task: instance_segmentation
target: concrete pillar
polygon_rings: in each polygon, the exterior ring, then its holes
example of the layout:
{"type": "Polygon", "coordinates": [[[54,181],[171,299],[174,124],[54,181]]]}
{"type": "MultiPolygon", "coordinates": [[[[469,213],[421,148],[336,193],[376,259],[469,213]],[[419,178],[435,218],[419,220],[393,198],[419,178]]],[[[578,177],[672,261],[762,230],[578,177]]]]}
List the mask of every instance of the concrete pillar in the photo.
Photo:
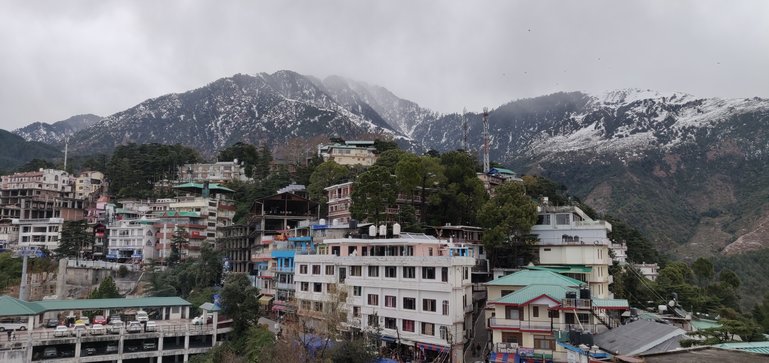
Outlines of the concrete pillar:
{"type": "Polygon", "coordinates": [[[68,259],[64,258],[59,260],[59,264],[57,274],[56,293],[58,299],[66,299],[65,293],[66,289],[66,275],[68,259]]]}
{"type": "Polygon", "coordinates": [[[161,310],[161,320],[166,320],[166,310],[168,309],[167,307],[163,307],[161,310]]]}
{"type": "Polygon", "coordinates": [[[163,359],[163,354],[162,356],[163,350],[163,346],[164,338],[163,340],[164,335],[162,332],[159,334],[157,347],[158,349],[158,356],[157,361],[158,363],[162,363],[163,359]]]}
{"type": "Polygon", "coordinates": [[[212,342],[212,346],[216,346],[217,339],[218,325],[218,312],[214,311],[213,314],[213,331],[212,342]]]}
{"type": "Polygon", "coordinates": [[[121,330],[121,332],[118,342],[118,358],[117,363],[122,363],[122,359],[124,352],[124,337],[121,330]]]}
{"type": "Polygon", "coordinates": [[[184,341],[184,351],[183,360],[184,362],[188,362],[189,358],[189,354],[188,353],[190,345],[189,326],[187,326],[187,328],[185,332],[184,341]]]}
{"type": "Polygon", "coordinates": [[[81,339],[79,334],[76,339],[75,350],[75,356],[76,362],[79,362],[81,354],[81,339]]]}

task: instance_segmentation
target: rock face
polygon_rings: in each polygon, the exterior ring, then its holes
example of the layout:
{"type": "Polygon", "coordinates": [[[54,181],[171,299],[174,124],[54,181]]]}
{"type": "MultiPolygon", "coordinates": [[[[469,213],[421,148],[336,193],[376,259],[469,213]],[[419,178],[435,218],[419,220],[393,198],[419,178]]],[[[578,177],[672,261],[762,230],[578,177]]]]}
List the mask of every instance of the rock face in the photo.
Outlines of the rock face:
{"type": "Polygon", "coordinates": [[[56,145],[64,143],[64,136],[71,135],[94,124],[102,119],[99,115],[87,114],[73,116],[67,119],[50,124],[41,122],[36,122],[19,129],[14,130],[13,132],[28,141],[33,141],[56,145]]]}
{"type": "MultiPolygon", "coordinates": [[[[688,94],[629,89],[594,95],[579,92],[561,93],[510,102],[493,109],[489,118],[491,158],[521,173],[542,174],[566,185],[575,194],[603,212],[611,213],[642,229],[665,250],[687,258],[769,246],[769,238],[763,222],[769,215],[769,100],[759,98],[743,99],[699,98],[688,94]]],[[[393,138],[403,146],[418,151],[434,149],[442,152],[461,148],[466,138],[470,152],[480,153],[482,123],[477,113],[440,115],[394,95],[384,88],[334,76],[323,80],[286,71],[270,74],[238,75],[218,80],[193,91],[161,96],[99,120],[74,134],[69,147],[76,152],[108,152],[122,143],[179,143],[195,147],[209,157],[222,147],[238,142],[265,143],[278,149],[297,140],[315,140],[335,136],[349,139],[370,134],[393,138]]],[[[42,135],[49,135],[51,142],[59,142],[54,132],[32,132],[45,127],[32,125],[15,132],[30,139],[43,140],[42,135]]]]}

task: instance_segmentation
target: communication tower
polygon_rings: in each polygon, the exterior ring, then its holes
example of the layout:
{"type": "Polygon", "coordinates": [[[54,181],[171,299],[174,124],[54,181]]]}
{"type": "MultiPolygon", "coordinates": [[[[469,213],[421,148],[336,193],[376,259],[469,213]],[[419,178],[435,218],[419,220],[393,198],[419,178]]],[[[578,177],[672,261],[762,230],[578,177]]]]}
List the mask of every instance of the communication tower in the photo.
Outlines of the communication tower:
{"type": "Polygon", "coordinates": [[[489,137],[490,139],[489,130],[488,117],[489,115],[488,108],[484,106],[483,111],[483,169],[484,173],[488,173],[490,169],[489,150],[489,137]]]}

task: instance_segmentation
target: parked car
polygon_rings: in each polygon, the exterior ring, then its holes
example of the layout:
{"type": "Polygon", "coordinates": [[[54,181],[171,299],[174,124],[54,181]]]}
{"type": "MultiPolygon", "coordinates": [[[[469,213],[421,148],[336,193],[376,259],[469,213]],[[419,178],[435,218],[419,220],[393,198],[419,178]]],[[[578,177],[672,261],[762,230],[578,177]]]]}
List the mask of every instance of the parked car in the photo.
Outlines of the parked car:
{"type": "Polygon", "coordinates": [[[3,332],[7,330],[19,330],[23,331],[27,329],[26,324],[26,322],[22,322],[17,320],[5,319],[0,321],[0,332],[3,332]]]}
{"type": "Polygon", "coordinates": [[[57,348],[55,347],[46,347],[43,352],[43,357],[46,358],[56,358],[58,355],[57,348]]]}
{"type": "Polygon", "coordinates": [[[55,319],[48,319],[46,322],[45,327],[48,328],[57,328],[55,327],[59,326],[59,320],[54,318],[55,319]]]}
{"type": "Polygon", "coordinates": [[[132,321],[131,323],[130,321],[126,327],[126,332],[129,333],[138,333],[142,331],[143,329],[141,323],[137,321],[132,321]]]}
{"type": "Polygon", "coordinates": [[[106,325],[108,322],[107,318],[103,315],[96,315],[93,320],[93,324],[99,324],[106,325]]]}
{"type": "Polygon", "coordinates": [[[138,351],[140,347],[137,345],[126,345],[125,349],[129,352],[134,352],[138,351]]]}
{"type": "Polygon", "coordinates": [[[87,356],[94,355],[96,352],[96,348],[94,347],[85,347],[81,353],[81,356],[87,356]]]}
{"type": "Polygon", "coordinates": [[[74,327],[72,328],[71,333],[72,336],[76,336],[80,335],[81,336],[85,334],[87,330],[85,324],[80,323],[76,323],[74,327]]]}
{"type": "Polygon", "coordinates": [[[144,328],[145,332],[153,332],[157,331],[157,323],[154,321],[147,321],[144,328]]]}
{"type": "Polygon", "coordinates": [[[140,310],[136,312],[136,321],[143,322],[147,322],[149,319],[148,313],[146,311],[140,310]]]}
{"type": "Polygon", "coordinates": [[[107,332],[111,334],[120,334],[120,333],[124,326],[124,324],[122,321],[118,320],[119,321],[113,321],[109,324],[107,328],[107,332]]]}
{"type": "Polygon", "coordinates": [[[157,345],[155,341],[145,341],[142,346],[144,350],[153,350],[157,349],[157,345]]]}
{"type": "Polygon", "coordinates": [[[80,319],[81,322],[87,326],[91,325],[90,318],[86,316],[82,316],[80,319]]]}
{"type": "Polygon", "coordinates": [[[58,325],[54,330],[54,337],[65,337],[69,335],[69,329],[64,325],[58,325]]]}
{"type": "Polygon", "coordinates": [[[204,319],[204,317],[202,315],[194,318],[193,317],[192,324],[195,325],[200,325],[207,324],[211,323],[213,319],[211,315],[208,315],[207,318],[204,319]]]}
{"type": "Polygon", "coordinates": [[[119,344],[111,343],[106,346],[105,353],[109,354],[112,353],[117,353],[118,349],[118,345],[119,344]]]}
{"type": "Polygon", "coordinates": [[[106,329],[103,325],[99,324],[94,324],[90,329],[90,334],[93,335],[103,335],[106,333],[106,329]]]}

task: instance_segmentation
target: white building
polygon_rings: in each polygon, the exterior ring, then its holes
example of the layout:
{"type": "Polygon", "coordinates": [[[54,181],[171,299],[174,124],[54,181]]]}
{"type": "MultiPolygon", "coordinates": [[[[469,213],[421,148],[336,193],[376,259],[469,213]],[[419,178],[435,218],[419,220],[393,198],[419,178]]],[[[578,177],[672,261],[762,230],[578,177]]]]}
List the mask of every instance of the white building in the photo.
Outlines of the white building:
{"type": "Polygon", "coordinates": [[[105,177],[104,174],[98,171],[84,171],[75,179],[74,198],[83,199],[87,198],[94,193],[107,188],[102,188],[106,185],[104,181],[105,177]]]}
{"type": "Polygon", "coordinates": [[[374,141],[345,141],[344,144],[337,143],[318,146],[318,154],[325,161],[332,160],[341,165],[357,165],[370,166],[374,164],[378,157],[375,152],[374,141]]]}
{"type": "Polygon", "coordinates": [[[651,264],[644,263],[639,264],[633,264],[633,268],[634,267],[646,278],[652,281],[655,281],[659,274],[659,265],[656,263],[649,263],[651,264]]]}
{"type": "Polygon", "coordinates": [[[585,267],[586,271],[580,276],[576,276],[588,283],[593,296],[604,298],[610,298],[609,284],[613,283],[613,279],[609,272],[609,268],[612,264],[612,259],[609,253],[609,249],[612,244],[607,235],[611,230],[611,224],[602,220],[594,220],[585,214],[580,208],[573,206],[565,206],[561,207],[549,206],[545,204],[539,207],[538,222],[531,228],[531,232],[539,237],[539,261],[541,265],[585,267]]]}
{"type": "Polygon", "coordinates": [[[107,227],[108,231],[108,251],[107,258],[111,260],[122,260],[126,261],[137,260],[145,260],[151,258],[157,258],[156,247],[157,239],[156,235],[158,231],[155,224],[158,220],[142,219],[135,220],[123,220],[117,221],[107,227]]]}
{"type": "Polygon", "coordinates": [[[13,219],[12,223],[18,226],[18,247],[22,249],[40,249],[44,248],[52,251],[56,249],[59,243],[63,222],[63,218],[41,218],[39,219],[13,219]]]}
{"type": "Polygon", "coordinates": [[[206,163],[186,164],[178,168],[179,181],[200,182],[208,181],[214,183],[221,183],[229,181],[247,181],[251,179],[246,173],[243,165],[236,159],[232,161],[222,161],[214,163],[206,163]]]}
{"type": "Polygon", "coordinates": [[[363,238],[327,239],[319,246],[316,254],[297,254],[295,258],[296,268],[294,276],[299,315],[323,320],[330,311],[343,308],[349,328],[366,330],[382,328],[383,340],[393,342],[399,339],[402,344],[414,347],[418,352],[435,357],[441,354],[453,356],[453,361],[461,361],[463,345],[472,326],[472,290],[470,273],[476,261],[472,254],[472,249],[422,234],[395,233],[398,237],[389,239],[363,238]]]}
{"type": "Polygon", "coordinates": [[[2,220],[0,223],[0,249],[8,249],[14,247],[18,244],[19,234],[19,226],[14,224],[13,224],[11,220],[2,220]]]}

